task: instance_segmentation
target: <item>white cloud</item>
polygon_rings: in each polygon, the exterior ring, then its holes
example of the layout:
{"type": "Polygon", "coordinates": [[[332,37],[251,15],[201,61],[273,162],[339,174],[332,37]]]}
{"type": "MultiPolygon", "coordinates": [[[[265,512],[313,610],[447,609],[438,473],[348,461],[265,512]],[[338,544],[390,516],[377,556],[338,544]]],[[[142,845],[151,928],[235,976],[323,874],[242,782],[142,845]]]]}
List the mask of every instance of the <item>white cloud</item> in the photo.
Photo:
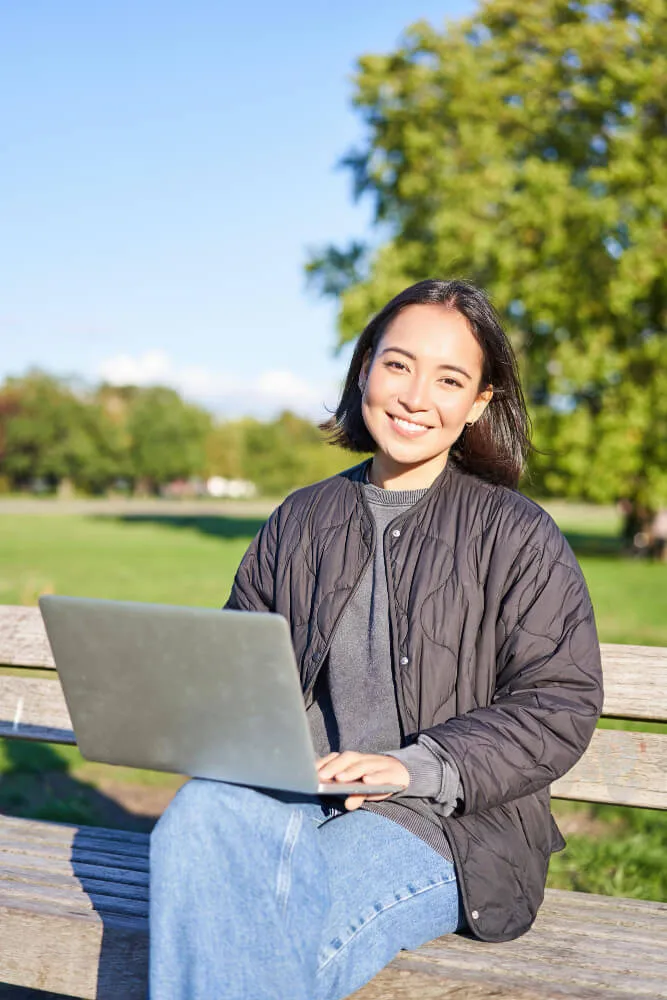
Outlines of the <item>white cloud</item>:
{"type": "Polygon", "coordinates": [[[134,356],[122,354],[107,359],[99,365],[95,376],[114,385],[132,385],[146,386],[159,384],[173,387],[189,400],[202,404],[219,413],[230,416],[250,415],[270,418],[285,408],[317,421],[326,417],[326,407],[334,407],[339,387],[334,380],[308,380],[289,370],[265,371],[250,379],[228,372],[221,372],[198,366],[178,367],[165,352],[156,350],[134,356]]]}

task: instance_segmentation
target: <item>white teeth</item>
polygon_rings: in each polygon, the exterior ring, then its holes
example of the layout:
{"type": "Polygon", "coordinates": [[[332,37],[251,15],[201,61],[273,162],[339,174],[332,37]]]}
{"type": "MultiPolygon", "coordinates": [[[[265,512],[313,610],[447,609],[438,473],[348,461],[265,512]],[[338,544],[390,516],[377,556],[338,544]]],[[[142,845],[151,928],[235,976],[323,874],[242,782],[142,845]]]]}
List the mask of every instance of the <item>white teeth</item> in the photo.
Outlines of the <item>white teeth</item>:
{"type": "Polygon", "coordinates": [[[429,429],[422,425],[394,416],[391,418],[400,426],[408,430],[424,430],[429,429]]]}

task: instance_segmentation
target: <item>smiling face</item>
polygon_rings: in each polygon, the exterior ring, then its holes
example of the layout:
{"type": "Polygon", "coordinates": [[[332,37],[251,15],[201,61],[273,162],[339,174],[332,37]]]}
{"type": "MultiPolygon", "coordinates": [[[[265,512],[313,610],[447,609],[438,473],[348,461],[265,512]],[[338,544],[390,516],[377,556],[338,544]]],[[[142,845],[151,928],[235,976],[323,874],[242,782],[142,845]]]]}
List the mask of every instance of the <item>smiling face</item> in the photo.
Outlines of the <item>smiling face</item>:
{"type": "Polygon", "coordinates": [[[483,360],[482,351],[464,316],[454,309],[442,305],[420,304],[405,307],[390,322],[377,345],[374,355],[365,362],[360,377],[363,420],[377,447],[369,474],[373,482],[386,488],[413,489],[430,486],[445,466],[450,449],[467,423],[479,418],[493,395],[491,387],[481,385],[483,360]]]}

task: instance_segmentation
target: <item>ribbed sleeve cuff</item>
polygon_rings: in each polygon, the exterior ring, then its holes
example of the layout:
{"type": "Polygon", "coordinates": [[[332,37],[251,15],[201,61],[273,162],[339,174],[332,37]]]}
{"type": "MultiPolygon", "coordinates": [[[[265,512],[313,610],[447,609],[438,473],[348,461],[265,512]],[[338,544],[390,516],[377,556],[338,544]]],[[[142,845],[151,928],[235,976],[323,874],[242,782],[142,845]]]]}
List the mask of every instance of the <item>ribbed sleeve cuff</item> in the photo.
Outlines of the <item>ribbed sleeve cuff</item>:
{"type": "Polygon", "coordinates": [[[442,804],[452,813],[455,808],[460,784],[459,773],[455,766],[418,742],[389,754],[402,762],[408,771],[410,779],[408,787],[403,791],[394,794],[393,798],[405,797],[430,798],[442,804]]]}

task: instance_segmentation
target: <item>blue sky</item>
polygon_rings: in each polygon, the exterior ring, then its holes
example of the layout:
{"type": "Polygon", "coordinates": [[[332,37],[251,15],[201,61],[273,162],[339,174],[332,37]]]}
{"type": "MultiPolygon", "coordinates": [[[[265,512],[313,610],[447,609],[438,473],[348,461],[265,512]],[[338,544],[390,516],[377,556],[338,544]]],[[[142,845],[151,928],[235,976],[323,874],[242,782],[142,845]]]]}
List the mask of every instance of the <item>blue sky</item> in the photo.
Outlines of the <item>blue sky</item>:
{"type": "Polygon", "coordinates": [[[223,415],[250,413],[265,417],[285,406],[318,419],[333,402],[348,354],[334,357],[334,307],[306,291],[303,270],[307,248],[366,234],[370,218],[367,205],[353,205],[348,174],[335,168],[338,160],[362,136],[361,123],[350,107],[350,78],[357,55],[393,49],[405,27],[422,17],[437,25],[472,12],[472,0],[340,0],[228,3],[223,0],[121,0],[97,4],[82,0],[0,0],[0,379],[32,367],[99,380],[169,383],[223,415]]]}

